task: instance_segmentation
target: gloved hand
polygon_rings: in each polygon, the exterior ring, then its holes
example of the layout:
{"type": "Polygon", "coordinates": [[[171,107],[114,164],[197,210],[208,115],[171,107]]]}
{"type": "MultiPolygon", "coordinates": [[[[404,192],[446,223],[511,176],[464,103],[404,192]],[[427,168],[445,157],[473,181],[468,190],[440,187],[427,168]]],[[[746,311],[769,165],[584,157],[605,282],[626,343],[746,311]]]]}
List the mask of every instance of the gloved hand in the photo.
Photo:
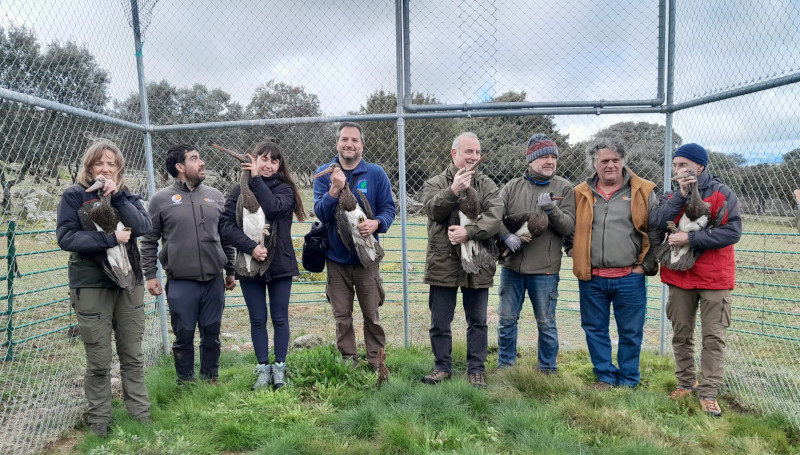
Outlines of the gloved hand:
{"type": "Polygon", "coordinates": [[[513,252],[517,251],[520,247],[522,243],[520,238],[516,234],[512,233],[509,233],[504,235],[502,239],[506,246],[513,252]]]}
{"type": "Polygon", "coordinates": [[[548,211],[553,209],[556,205],[555,201],[552,198],[552,193],[548,192],[544,192],[539,195],[537,202],[538,206],[543,210],[548,211]]]}

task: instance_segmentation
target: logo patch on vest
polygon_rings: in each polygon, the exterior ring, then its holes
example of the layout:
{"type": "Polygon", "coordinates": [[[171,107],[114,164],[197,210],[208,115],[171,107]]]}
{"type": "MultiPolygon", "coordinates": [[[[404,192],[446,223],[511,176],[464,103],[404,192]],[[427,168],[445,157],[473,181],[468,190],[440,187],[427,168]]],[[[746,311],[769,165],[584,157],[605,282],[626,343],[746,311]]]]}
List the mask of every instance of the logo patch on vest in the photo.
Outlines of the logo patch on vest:
{"type": "Polygon", "coordinates": [[[357,183],[356,188],[363,193],[366,194],[368,193],[367,185],[367,181],[366,179],[362,179],[357,183]]]}
{"type": "Polygon", "coordinates": [[[182,202],[182,198],[180,194],[174,194],[171,198],[173,204],[181,204],[182,202]]]}

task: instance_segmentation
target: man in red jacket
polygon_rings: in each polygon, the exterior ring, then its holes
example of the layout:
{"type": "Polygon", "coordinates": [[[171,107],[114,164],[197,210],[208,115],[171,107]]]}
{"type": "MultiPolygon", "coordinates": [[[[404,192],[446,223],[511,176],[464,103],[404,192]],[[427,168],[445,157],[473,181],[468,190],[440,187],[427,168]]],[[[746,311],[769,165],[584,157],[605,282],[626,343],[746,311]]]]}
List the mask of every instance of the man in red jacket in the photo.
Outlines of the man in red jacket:
{"type": "Polygon", "coordinates": [[[668,236],[668,243],[673,246],[689,245],[696,251],[702,251],[691,268],[681,271],[672,270],[667,263],[661,269],[661,280],[669,287],[669,298],[666,311],[673,327],[673,347],[676,364],[677,387],[669,396],[675,399],[698,392],[702,411],[717,418],[722,414],[715,397],[723,383],[723,364],[727,329],[731,320],[731,292],[735,284],[734,244],[741,238],[742,224],[737,198],[731,189],[707,171],[708,154],[702,146],[692,143],[680,146],[673,156],[673,171],[680,190],[663,194],[658,207],[650,216],[650,224],[666,232],[668,221],[679,223],[689,198],[689,187],[697,181],[700,197],[709,205],[713,224],[720,226],[689,232],[677,232],[668,236]],[[696,371],[694,349],[694,329],[698,306],[701,313],[702,340],[701,369],[698,382],[696,371]],[[723,221],[714,220],[724,203],[727,209],[719,213],[723,221]]]}

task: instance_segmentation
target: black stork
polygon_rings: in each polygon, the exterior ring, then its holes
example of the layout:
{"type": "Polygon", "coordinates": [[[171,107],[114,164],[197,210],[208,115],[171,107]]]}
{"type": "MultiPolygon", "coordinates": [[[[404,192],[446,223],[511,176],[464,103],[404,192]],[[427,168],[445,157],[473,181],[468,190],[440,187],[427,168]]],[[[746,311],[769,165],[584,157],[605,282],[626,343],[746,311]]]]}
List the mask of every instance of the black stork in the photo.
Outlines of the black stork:
{"type": "MultiPolygon", "coordinates": [[[[509,215],[503,218],[503,223],[508,231],[518,236],[523,243],[527,243],[545,232],[549,224],[549,219],[547,214],[539,207],[537,202],[532,211],[509,215]]],[[[510,249],[502,242],[498,242],[501,259],[512,253],[510,249]]],[[[556,197],[553,192],[550,194],[552,200],[560,200],[564,197],[556,197]]]]}
{"type": "MultiPolygon", "coordinates": [[[[133,292],[139,281],[137,270],[141,269],[139,251],[132,238],[129,242],[109,248],[103,253],[94,256],[95,261],[100,264],[105,274],[119,286],[129,292],[133,292]]],[[[100,198],[99,202],[87,204],[78,211],[79,217],[84,230],[94,230],[108,234],[112,234],[116,231],[131,230],[121,222],[118,211],[111,206],[111,195],[103,193],[103,189],[106,179],[103,175],[97,175],[93,184],[87,188],[85,192],[92,192],[97,191],[100,198]]]]}
{"type": "MultiPolygon", "coordinates": [[[[358,225],[368,219],[374,219],[374,215],[370,204],[365,196],[361,191],[357,191],[362,206],[346,183],[339,196],[338,206],[335,213],[336,224],[339,235],[348,251],[352,252],[354,248],[363,267],[367,268],[376,267],[384,256],[384,251],[373,235],[362,237],[359,232],[358,225]]],[[[315,179],[332,172],[341,166],[337,163],[333,163],[324,170],[314,176],[315,179]]]]}
{"type": "MultiPolygon", "coordinates": [[[[723,203],[711,222],[709,204],[702,200],[699,193],[698,182],[694,181],[688,188],[689,199],[684,207],[684,212],[677,225],[672,221],[667,221],[667,227],[670,233],[698,231],[707,227],[716,227],[720,225],[726,213],[727,207],[727,200],[723,203]]],[[[665,240],[659,247],[656,253],[656,260],[665,267],[677,271],[683,271],[691,268],[702,251],[697,251],[688,244],[681,246],[672,246],[667,243],[665,235],[665,240]]],[[[689,175],[695,176],[695,172],[689,171],[689,175]]]]}
{"type": "MultiPolygon", "coordinates": [[[[267,249],[267,256],[264,261],[258,261],[251,255],[238,250],[235,266],[238,273],[244,276],[250,277],[262,275],[267,271],[274,257],[275,248],[277,237],[276,233],[277,223],[269,223],[255,195],[249,186],[251,171],[242,171],[240,178],[240,192],[236,207],[236,219],[238,227],[244,232],[246,236],[267,249]]],[[[215,144],[211,145],[216,148],[228,154],[242,163],[250,163],[248,157],[215,144]]]]}

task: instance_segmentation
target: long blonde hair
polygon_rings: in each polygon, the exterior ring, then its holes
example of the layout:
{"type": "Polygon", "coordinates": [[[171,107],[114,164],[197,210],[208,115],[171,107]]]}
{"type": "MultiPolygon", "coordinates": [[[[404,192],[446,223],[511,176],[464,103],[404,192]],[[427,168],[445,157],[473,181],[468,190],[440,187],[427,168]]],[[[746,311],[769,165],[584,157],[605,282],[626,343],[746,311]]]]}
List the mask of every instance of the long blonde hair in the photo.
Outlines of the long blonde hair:
{"type": "Polygon", "coordinates": [[[118,146],[110,140],[103,138],[93,138],[93,142],[87,149],[83,157],[81,168],[77,176],[77,182],[85,187],[89,187],[94,179],[92,171],[92,165],[97,161],[101,159],[105,151],[108,150],[114,154],[117,167],[117,171],[114,177],[115,183],[120,190],[125,187],[124,179],[125,161],[124,157],[118,146]]]}

